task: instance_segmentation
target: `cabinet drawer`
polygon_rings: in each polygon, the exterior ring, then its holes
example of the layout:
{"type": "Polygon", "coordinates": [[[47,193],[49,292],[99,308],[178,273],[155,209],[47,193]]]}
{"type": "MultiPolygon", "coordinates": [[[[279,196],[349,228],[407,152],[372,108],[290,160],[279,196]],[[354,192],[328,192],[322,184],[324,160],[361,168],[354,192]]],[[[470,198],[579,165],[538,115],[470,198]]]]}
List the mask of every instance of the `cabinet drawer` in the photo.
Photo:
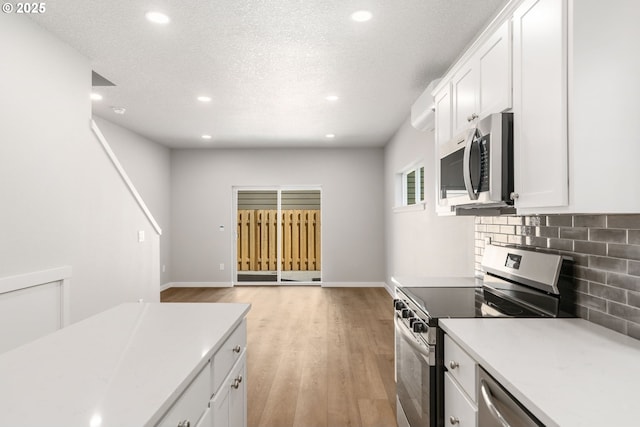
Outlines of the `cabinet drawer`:
{"type": "Polygon", "coordinates": [[[175,427],[182,421],[188,420],[191,425],[195,426],[198,421],[206,410],[212,393],[210,386],[211,367],[208,362],[186,389],[175,402],[159,423],[156,425],[159,427],[175,427]]]}
{"type": "Polygon", "coordinates": [[[477,365],[473,359],[447,335],[445,335],[444,360],[444,364],[450,375],[460,384],[462,388],[471,398],[473,402],[477,402],[475,382],[477,365]]]}
{"type": "Polygon", "coordinates": [[[477,408],[475,404],[469,400],[465,392],[461,390],[456,382],[449,373],[445,373],[445,399],[444,426],[469,427],[475,427],[477,424],[477,408]]]}
{"type": "Polygon", "coordinates": [[[246,320],[243,320],[241,324],[238,326],[215,354],[212,360],[212,392],[216,392],[219,388],[222,382],[227,376],[235,363],[246,348],[246,320]]]}

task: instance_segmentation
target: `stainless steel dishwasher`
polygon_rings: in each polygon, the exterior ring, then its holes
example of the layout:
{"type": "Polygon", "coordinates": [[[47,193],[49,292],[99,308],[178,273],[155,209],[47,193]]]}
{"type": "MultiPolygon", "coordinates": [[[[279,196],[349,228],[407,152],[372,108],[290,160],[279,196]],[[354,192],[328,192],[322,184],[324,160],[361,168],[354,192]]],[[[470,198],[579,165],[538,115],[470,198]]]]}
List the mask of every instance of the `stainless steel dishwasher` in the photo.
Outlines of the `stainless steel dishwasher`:
{"type": "Polygon", "coordinates": [[[478,374],[478,384],[477,382],[479,400],[478,405],[478,425],[481,427],[543,427],[545,426],[532,415],[513,397],[483,369],[479,367],[478,374]]]}

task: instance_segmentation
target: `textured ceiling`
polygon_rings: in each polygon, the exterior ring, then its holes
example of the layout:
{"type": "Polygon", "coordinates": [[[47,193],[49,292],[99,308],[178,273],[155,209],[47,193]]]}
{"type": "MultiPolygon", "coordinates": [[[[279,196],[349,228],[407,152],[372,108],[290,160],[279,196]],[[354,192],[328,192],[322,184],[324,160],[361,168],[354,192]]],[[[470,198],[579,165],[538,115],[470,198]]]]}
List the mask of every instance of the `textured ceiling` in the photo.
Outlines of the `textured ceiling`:
{"type": "Polygon", "coordinates": [[[93,69],[117,86],[98,88],[104,99],[93,103],[96,114],[170,147],[200,147],[383,146],[410,114],[410,106],[432,80],[441,76],[465,47],[506,1],[499,0],[198,0],[183,2],[162,0],[144,1],[120,0],[66,0],[47,3],[47,13],[32,17],[35,21],[91,59],[93,69]],[[163,27],[146,21],[144,16],[148,10],[160,10],[170,16],[171,22],[163,27]],[[371,10],[373,19],[359,24],[349,19],[350,14],[361,9],[371,10]],[[213,100],[206,105],[195,99],[200,95],[209,95],[213,100]],[[115,115],[111,106],[126,107],[126,115],[115,115]],[[341,98],[334,102],[324,100],[330,93],[341,98]],[[212,140],[204,141],[201,134],[211,134],[212,140]],[[337,137],[329,141],[324,136],[330,132],[337,137]]]}

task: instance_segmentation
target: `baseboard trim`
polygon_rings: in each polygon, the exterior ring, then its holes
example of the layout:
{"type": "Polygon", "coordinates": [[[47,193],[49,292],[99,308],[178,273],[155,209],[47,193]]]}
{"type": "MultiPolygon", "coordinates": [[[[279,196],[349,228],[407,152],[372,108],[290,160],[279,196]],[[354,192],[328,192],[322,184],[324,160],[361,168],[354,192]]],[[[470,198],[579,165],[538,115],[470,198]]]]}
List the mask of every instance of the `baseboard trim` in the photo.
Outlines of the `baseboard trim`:
{"type": "Polygon", "coordinates": [[[386,284],[383,282],[323,282],[321,287],[386,287],[386,284]]]}
{"type": "Polygon", "coordinates": [[[231,282],[170,282],[160,286],[160,292],[170,288],[176,288],[197,287],[214,287],[218,288],[225,287],[231,287],[233,286],[231,282]]]}
{"type": "Polygon", "coordinates": [[[324,288],[345,287],[345,288],[384,287],[391,296],[394,296],[393,288],[388,286],[385,282],[284,282],[280,283],[274,282],[238,282],[234,283],[228,282],[170,282],[160,286],[161,292],[170,288],[201,287],[214,287],[219,288],[223,287],[244,286],[320,286],[324,288]]]}
{"type": "Polygon", "coordinates": [[[239,287],[246,286],[316,286],[316,287],[322,284],[319,282],[302,282],[288,281],[277,283],[279,282],[259,281],[252,282],[250,281],[245,281],[241,282],[235,282],[233,286],[239,287]]]}

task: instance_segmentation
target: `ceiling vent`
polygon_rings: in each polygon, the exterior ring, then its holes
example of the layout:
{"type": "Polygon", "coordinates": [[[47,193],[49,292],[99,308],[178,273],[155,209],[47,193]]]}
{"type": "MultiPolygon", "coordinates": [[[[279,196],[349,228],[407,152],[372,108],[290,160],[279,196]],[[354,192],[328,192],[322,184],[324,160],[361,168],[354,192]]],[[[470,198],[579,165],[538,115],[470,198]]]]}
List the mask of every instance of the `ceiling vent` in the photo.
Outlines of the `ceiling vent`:
{"type": "Polygon", "coordinates": [[[107,79],[96,72],[92,70],[92,86],[95,87],[102,86],[100,87],[107,86],[116,86],[116,85],[107,79]]]}

